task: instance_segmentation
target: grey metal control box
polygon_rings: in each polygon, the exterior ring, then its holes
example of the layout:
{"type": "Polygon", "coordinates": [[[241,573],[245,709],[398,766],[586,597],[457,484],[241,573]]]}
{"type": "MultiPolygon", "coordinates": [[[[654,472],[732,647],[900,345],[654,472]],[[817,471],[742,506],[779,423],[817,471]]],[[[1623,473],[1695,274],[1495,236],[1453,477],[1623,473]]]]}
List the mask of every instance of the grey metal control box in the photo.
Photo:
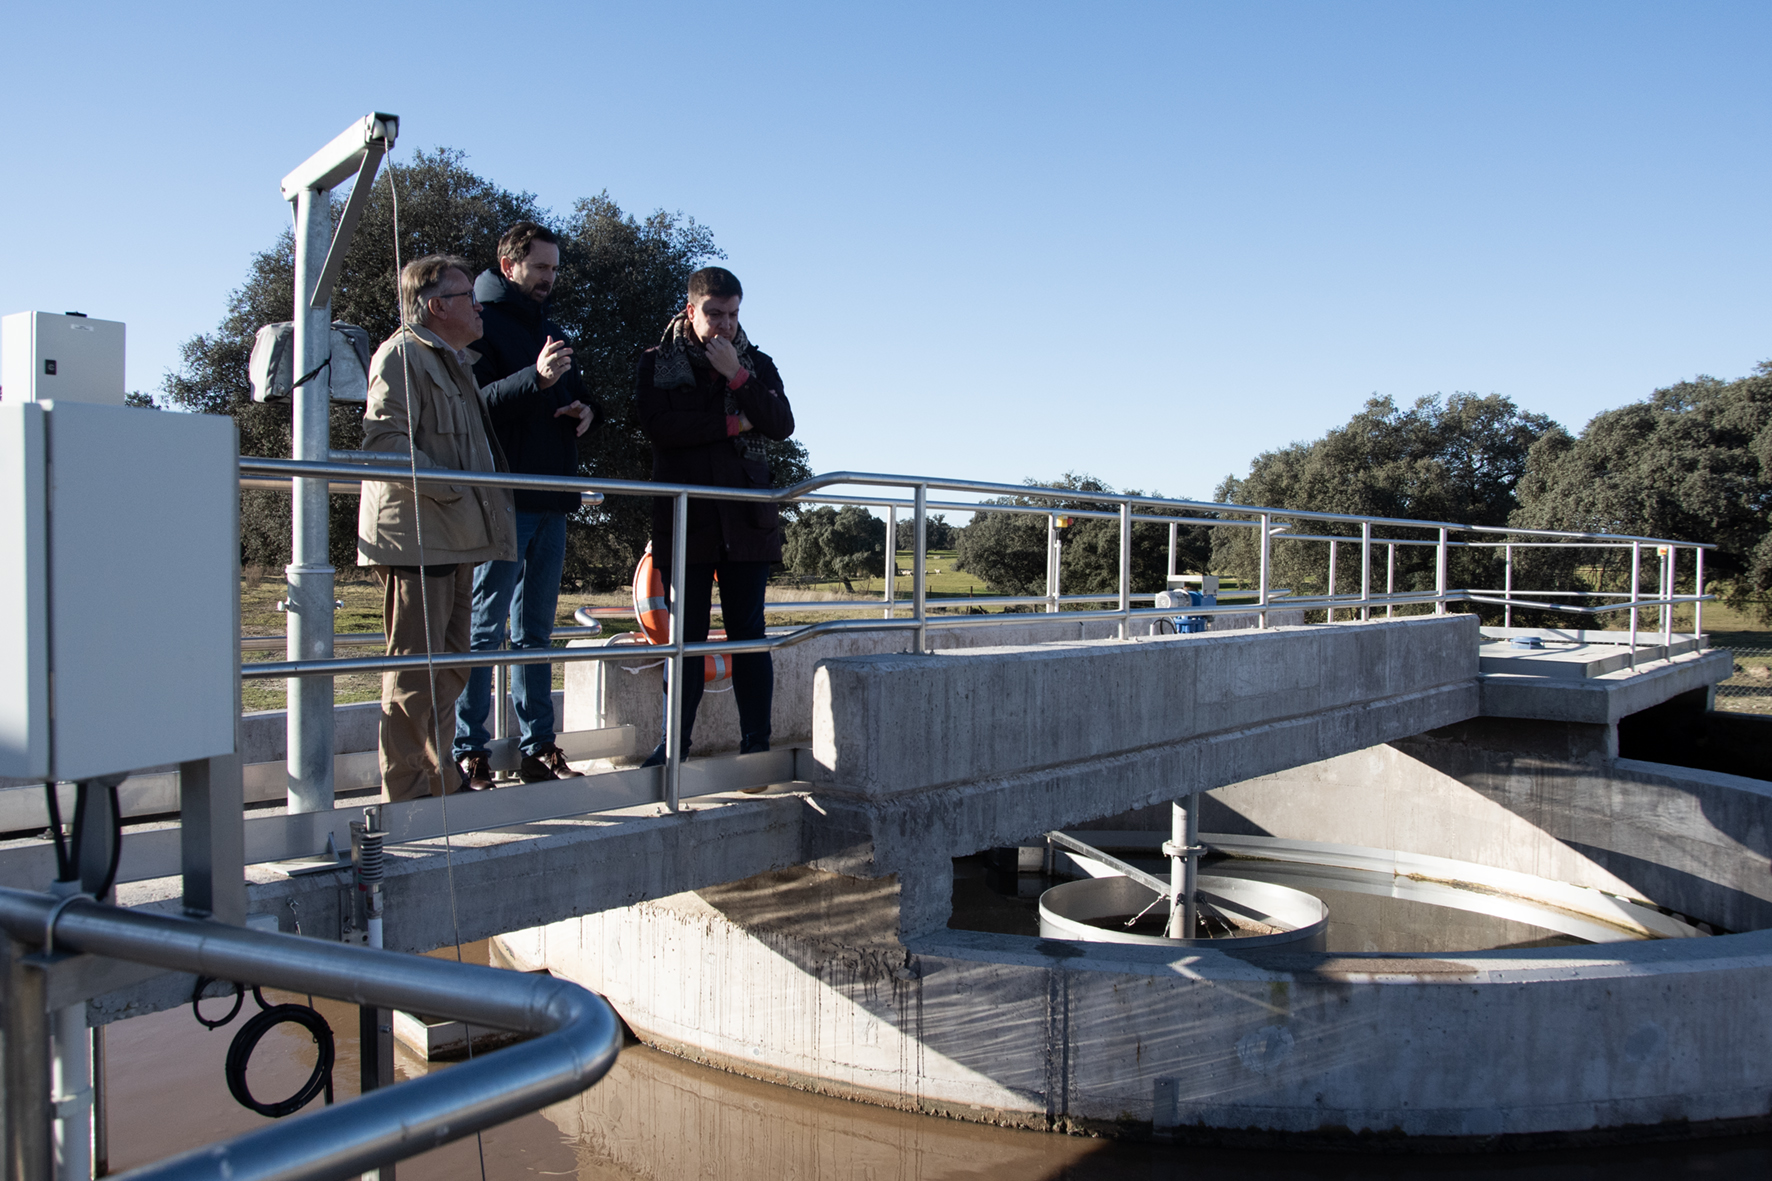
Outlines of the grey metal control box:
{"type": "Polygon", "coordinates": [[[120,406],[125,405],[125,326],[122,322],[102,320],[80,315],[22,311],[0,318],[0,393],[6,403],[40,402],[52,399],[120,406]]]}
{"type": "Polygon", "coordinates": [[[227,417],[64,402],[12,403],[0,403],[0,550],[13,562],[12,576],[0,579],[0,777],[35,780],[74,780],[231,753],[238,713],[238,479],[235,424],[227,417]]]}

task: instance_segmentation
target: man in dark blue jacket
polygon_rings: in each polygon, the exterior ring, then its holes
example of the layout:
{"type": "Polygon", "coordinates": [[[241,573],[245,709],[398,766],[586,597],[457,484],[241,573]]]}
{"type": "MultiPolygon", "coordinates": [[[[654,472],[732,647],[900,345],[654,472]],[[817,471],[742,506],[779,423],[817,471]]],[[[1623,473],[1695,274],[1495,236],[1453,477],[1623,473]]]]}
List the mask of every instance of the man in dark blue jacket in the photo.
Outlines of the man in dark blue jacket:
{"type": "MultiPolygon", "coordinates": [[[[545,316],[561,257],[556,235],[531,221],[520,221],[499,240],[498,269],[483,271],[475,282],[474,296],[483,307],[484,335],[476,344],[474,370],[493,428],[513,473],[577,476],[579,440],[603,415],[587,400],[563,332],[545,316]]],[[[565,549],[566,516],[581,503],[578,493],[520,490],[515,495],[518,560],[485,562],[475,570],[470,644],[474,651],[502,648],[509,623],[513,650],[550,648],[565,549]]],[[[520,727],[521,779],[530,782],[577,776],[555,742],[550,663],[513,665],[512,696],[520,727]]],[[[454,751],[464,786],[477,790],[492,786],[487,750],[492,670],[475,668],[457,704],[454,751]]]]}

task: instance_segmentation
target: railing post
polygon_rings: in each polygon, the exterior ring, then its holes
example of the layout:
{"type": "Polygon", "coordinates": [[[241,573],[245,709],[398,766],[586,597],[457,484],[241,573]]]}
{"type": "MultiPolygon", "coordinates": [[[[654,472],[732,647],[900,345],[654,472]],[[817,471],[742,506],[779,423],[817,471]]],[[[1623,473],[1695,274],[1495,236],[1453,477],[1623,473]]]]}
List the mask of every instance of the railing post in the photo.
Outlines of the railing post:
{"type": "Polygon", "coordinates": [[[496,663],[492,668],[492,739],[501,740],[507,737],[506,703],[509,687],[510,666],[496,663]]]}
{"type": "Polygon", "coordinates": [[[896,573],[896,506],[888,505],[887,510],[887,527],[886,558],[884,576],[884,603],[883,618],[890,620],[894,614],[895,579],[896,573]]]}
{"type": "Polygon", "coordinates": [[[916,650],[919,654],[928,652],[927,635],[926,589],[926,531],[927,485],[920,483],[915,488],[914,511],[913,600],[913,617],[915,621],[915,636],[916,650]]]}
{"type": "Polygon", "coordinates": [[[1673,603],[1677,563],[1677,546],[1669,545],[1662,548],[1664,552],[1662,578],[1663,588],[1661,596],[1663,600],[1662,613],[1662,641],[1664,648],[1671,647],[1674,607],[1673,603]]]}
{"type": "Polygon", "coordinates": [[[1504,596],[1504,627],[1512,628],[1512,617],[1511,596],[1513,587],[1514,571],[1514,563],[1513,544],[1505,545],[1504,596]]]}
{"type": "Polygon", "coordinates": [[[2,936],[6,958],[4,988],[0,990],[0,1005],[3,1009],[4,1073],[0,1096],[5,1116],[5,1177],[10,1181],[33,1181],[51,1176],[53,1167],[50,1038],[45,973],[26,959],[32,949],[8,936],[2,936]]]}
{"type": "Polygon", "coordinates": [[[1704,550],[1702,546],[1695,546],[1694,627],[1693,635],[1695,640],[1702,640],[1702,598],[1704,594],[1704,550]]]}
{"type": "Polygon", "coordinates": [[[1446,613],[1445,595],[1447,590],[1448,570],[1448,529],[1440,528],[1438,532],[1438,543],[1436,549],[1436,591],[1435,614],[1442,615],[1446,613]]]}
{"type": "Polygon", "coordinates": [[[1329,543],[1329,557],[1327,581],[1327,597],[1330,603],[1326,608],[1326,614],[1325,623],[1334,623],[1334,602],[1337,564],[1338,543],[1332,539],[1329,543]]]}
{"type": "Polygon", "coordinates": [[[1371,521],[1361,521],[1361,587],[1362,621],[1371,621],[1371,521]]]}
{"type": "Polygon", "coordinates": [[[665,701],[666,717],[665,733],[666,757],[663,769],[664,802],[668,811],[676,812],[679,808],[683,746],[682,705],[686,663],[684,656],[688,496],[686,492],[675,495],[673,505],[670,616],[671,653],[668,657],[665,701]]]}
{"type": "Polygon", "coordinates": [[[1260,530],[1258,564],[1258,627],[1265,630],[1268,626],[1268,615],[1270,568],[1270,538],[1272,514],[1264,513],[1260,515],[1260,530]]]}
{"type": "Polygon", "coordinates": [[[1630,621],[1629,626],[1630,667],[1634,670],[1636,666],[1636,655],[1638,624],[1638,604],[1640,591],[1641,543],[1634,540],[1631,544],[1632,553],[1631,562],[1630,621]]]}
{"type": "Polygon", "coordinates": [[[1049,512],[1047,516],[1048,520],[1047,551],[1047,613],[1056,613],[1059,609],[1059,584],[1060,554],[1056,512],[1049,512]]]}
{"type": "Polygon", "coordinates": [[[1168,556],[1167,577],[1174,578],[1178,573],[1178,538],[1179,522],[1171,522],[1168,527],[1168,556]]]}
{"type": "Polygon", "coordinates": [[[1386,619],[1394,617],[1394,602],[1390,601],[1394,593],[1396,546],[1395,542],[1389,542],[1387,546],[1387,577],[1386,592],[1387,596],[1386,613],[1386,619]]]}
{"type": "Polygon", "coordinates": [[[1118,610],[1120,614],[1119,627],[1119,637],[1122,641],[1131,637],[1130,609],[1131,553],[1131,505],[1128,499],[1122,502],[1120,508],[1119,593],[1118,610]]]}

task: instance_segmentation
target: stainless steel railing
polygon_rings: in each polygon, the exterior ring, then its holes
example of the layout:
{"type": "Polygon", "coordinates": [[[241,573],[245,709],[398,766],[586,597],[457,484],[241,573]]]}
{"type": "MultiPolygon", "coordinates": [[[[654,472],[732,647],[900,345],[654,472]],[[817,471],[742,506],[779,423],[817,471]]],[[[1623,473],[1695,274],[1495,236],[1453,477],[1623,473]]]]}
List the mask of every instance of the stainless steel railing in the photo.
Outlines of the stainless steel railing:
{"type": "MultiPolygon", "coordinates": [[[[917,651],[928,651],[929,611],[926,528],[930,510],[1025,513],[1048,518],[1047,594],[942,600],[946,608],[1041,606],[1050,614],[1070,605],[1066,620],[1113,620],[1125,639],[1136,617],[1256,613],[1258,626],[1266,628],[1273,610],[1322,610],[1330,624],[1343,610],[1356,619],[1394,616],[1398,608],[1427,606],[1440,615],[1457,601],[1501,606],[1510,626],[1514,608],[1580,614],[1628,611],[1628,644],[1636,649],[1640,611],[1657,608],[1664,643],[1671,643],[1674,607],[1693,604],[1695,635],[1702,632],[1704,551],[1714,545],[1664,539],[1297,510],[1043,487],[877,473],[835,472],[783,489],[734,489],[675,484],[420,468],[418,481],[576,492],[593,504],[610,495],[668,497],[673,501],[671,639],[649,650],[667,660],[664,803],[678,807],[681,762],[677,696],[683,663],[704,655],[768,651],[839,631],[905,631],[917,651]],[[853,604],[817,604],[817,609],[880,609],[879,617],[823,621],[755,640],[685,643],[680,616],[689,497],[766,503],[846,504],[883,509],[888,514],[883,597],[853,604]],[[1239,601],[1181,609],[1142,605],[1153,597],[1131,591],[1131,533],[1135,523],[1170,526],[1169,573],[1176,574],[1178,529],[1185,525],[1257,530],[1257,585],[1222,595],[1239,601]],[[1586,606],[1543,601],[1514,586],[1515,549],[1547,546],[1629,549],[1632,574],[1628,598],[1586,606]],[[1062,594],[1060,517],[1119,522],[1118,585],[1112,593],[1062,594]],[[1329,545],[1329,571],[1324,594],[1301,594],[1273,586],[1274,546],[1292,542],[1329,545]],[[1448,580],[1450,553],[1460,548],[1499,548],[1504,551],[1505,585],[1499,592],[1452,588],[1448,580]],[[1397,548],[1433,548],[1435,582],[1431,590],[1396,589],[1397,548]],[[913,522],[910,598],[897,599],[897,515],[907,509],[913,522]],[[1343,546],[1358,547],[1359,590],[1337,592],[1338,560],[1343,546]],[[1693,550],[1696,594],[1675,594],[1678,553],[1693,550]],[[1653,546],[1662,560],[1655,594],[1643,593],[1643,546],[1653,546]],[[1013,499],[1020,504],[929,499],[931,491],[1013,499]],[[1358,526],[1359,536],[1299,531],[1308,522],[1358,526]],[[1385,586],[1379,591],[1372,565],[1379,550],[1385,557],[1385,586]],[[874,487],[882,494],[860,496],[824,491],[841,487],[874,487]],[[1378,536],[1374,530],[1431,532],[1431,538],[1378,536]],[[1078,499],[1111,508],[1064,508],[1078,499]],[[884,490],[909,490],[908,500],[884,490]]],[[[631,659],[633,648],[599,647],[263,662],[242,666],[243,678],[293,678],[448,667],[631,659]]],[[[341,453],[328,463],[242,457],[242,486],[271,487],[295,478],[411,482],[410,468],[356,460],[374,453],[341,453]]],[[[987,615],[943,616],[940,627],[998,626],[1019,621],[1016,616],[987,615]]],[[[773,603],[766,610],[807,609],[813,605],[773,603]]]]}
{"type": "MultiPolygon", "coordinates": [[[[0,924],[14,942],[110,957],[184,972],[317,994],[362,1005],[415,1011],[536,1037],[456,1066],[123,1174],[130,1181],[323,1181],[353,1177],[582,1092],[608,1072],[620,1049],[621,1029],[609,1004],[585,989],[554,978],[259,931],[211,922],[0,888],[0,924]]],[[[46,1029],[30,1030],[31,1004],[9,1004],[6,1055],[9,1079],[48,1072],[46,1029]]],[[[27,1112],[8,1102],[12,1137],[48,1137],[48,1111],[27,1112]]]]}

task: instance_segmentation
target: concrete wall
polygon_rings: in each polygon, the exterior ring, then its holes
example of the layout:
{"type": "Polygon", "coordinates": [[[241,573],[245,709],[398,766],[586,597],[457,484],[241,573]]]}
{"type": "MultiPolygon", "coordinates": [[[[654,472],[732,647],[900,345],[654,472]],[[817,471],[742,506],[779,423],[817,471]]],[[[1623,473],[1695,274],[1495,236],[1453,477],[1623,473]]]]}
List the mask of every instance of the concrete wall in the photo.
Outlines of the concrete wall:
{"type": "Polygon", "coordinates": [[[548,967],[603,993],[648,1043],[748,1075],[918,1111],[1033,1127],[1219,1138],[1282,1133],[1335,1140],[1353,1135],[1478,1138],[1540,1136],[1633,1125],[1763,1120],[1772,1079],[1772,1029],[1764,1002],[1772,988],[1772,933],[1586,947],[1469,953],[1435,959],[1143,949],[945,930],[903,943],[893,940],[890,886],[799,870],[505,937],[519,964],[548,967]]]}
{"type": "MultiPolygon", "coordinates": [[[[649,752],[662,735],[662,673],[659,656],[640,650],[632,660],[567,665],[564,728],[574,730],[633,724],[641,738],[641,754],[649,752]]],[[[772,707],[773,745],[809,742],[812,736],[814,671],[822,660],[907,651],[914,640],[905,632],[851,632],[819,636],[774,652],[775,689],[772,707]]],[[[987,626],[958,625],[933,616],[929,633],[931,648],[940,651],[1117,638],[1117,622],[1031,614],[1005,617],[1009,622],[987,626]]],[[[738,749],[737,709],[726,682],[702,697],[693,738],[695,754],[704,756],[738,749]]],[[[1213,617],[1209,632],[1250,630],[1258,618],[1252,613],[1213,617]]],[[[1272,611],[1269,620],[1274,626],[1303,624],[1302,611],[1272,611]]],[[[1159,617],[1146,617],[1133,622],[1134,635],[1151,636],[1159,617]]]]}
{"type": "Polygon", "coordinates": [[[1476,715],[1477,618],[1452,615],[1344,626],[943,653],[930,656],[877,656],[825,661],[818,668],[813,746],[815,794],[833,832],[847,824],[853,834],[846,852],[821,858],[818,867],[863,878],[897,874],[904,885],[901,934],[923,933],[944,927],[949,912],[948,859],[1138,807],[1356,750],[1476,715]]]}

